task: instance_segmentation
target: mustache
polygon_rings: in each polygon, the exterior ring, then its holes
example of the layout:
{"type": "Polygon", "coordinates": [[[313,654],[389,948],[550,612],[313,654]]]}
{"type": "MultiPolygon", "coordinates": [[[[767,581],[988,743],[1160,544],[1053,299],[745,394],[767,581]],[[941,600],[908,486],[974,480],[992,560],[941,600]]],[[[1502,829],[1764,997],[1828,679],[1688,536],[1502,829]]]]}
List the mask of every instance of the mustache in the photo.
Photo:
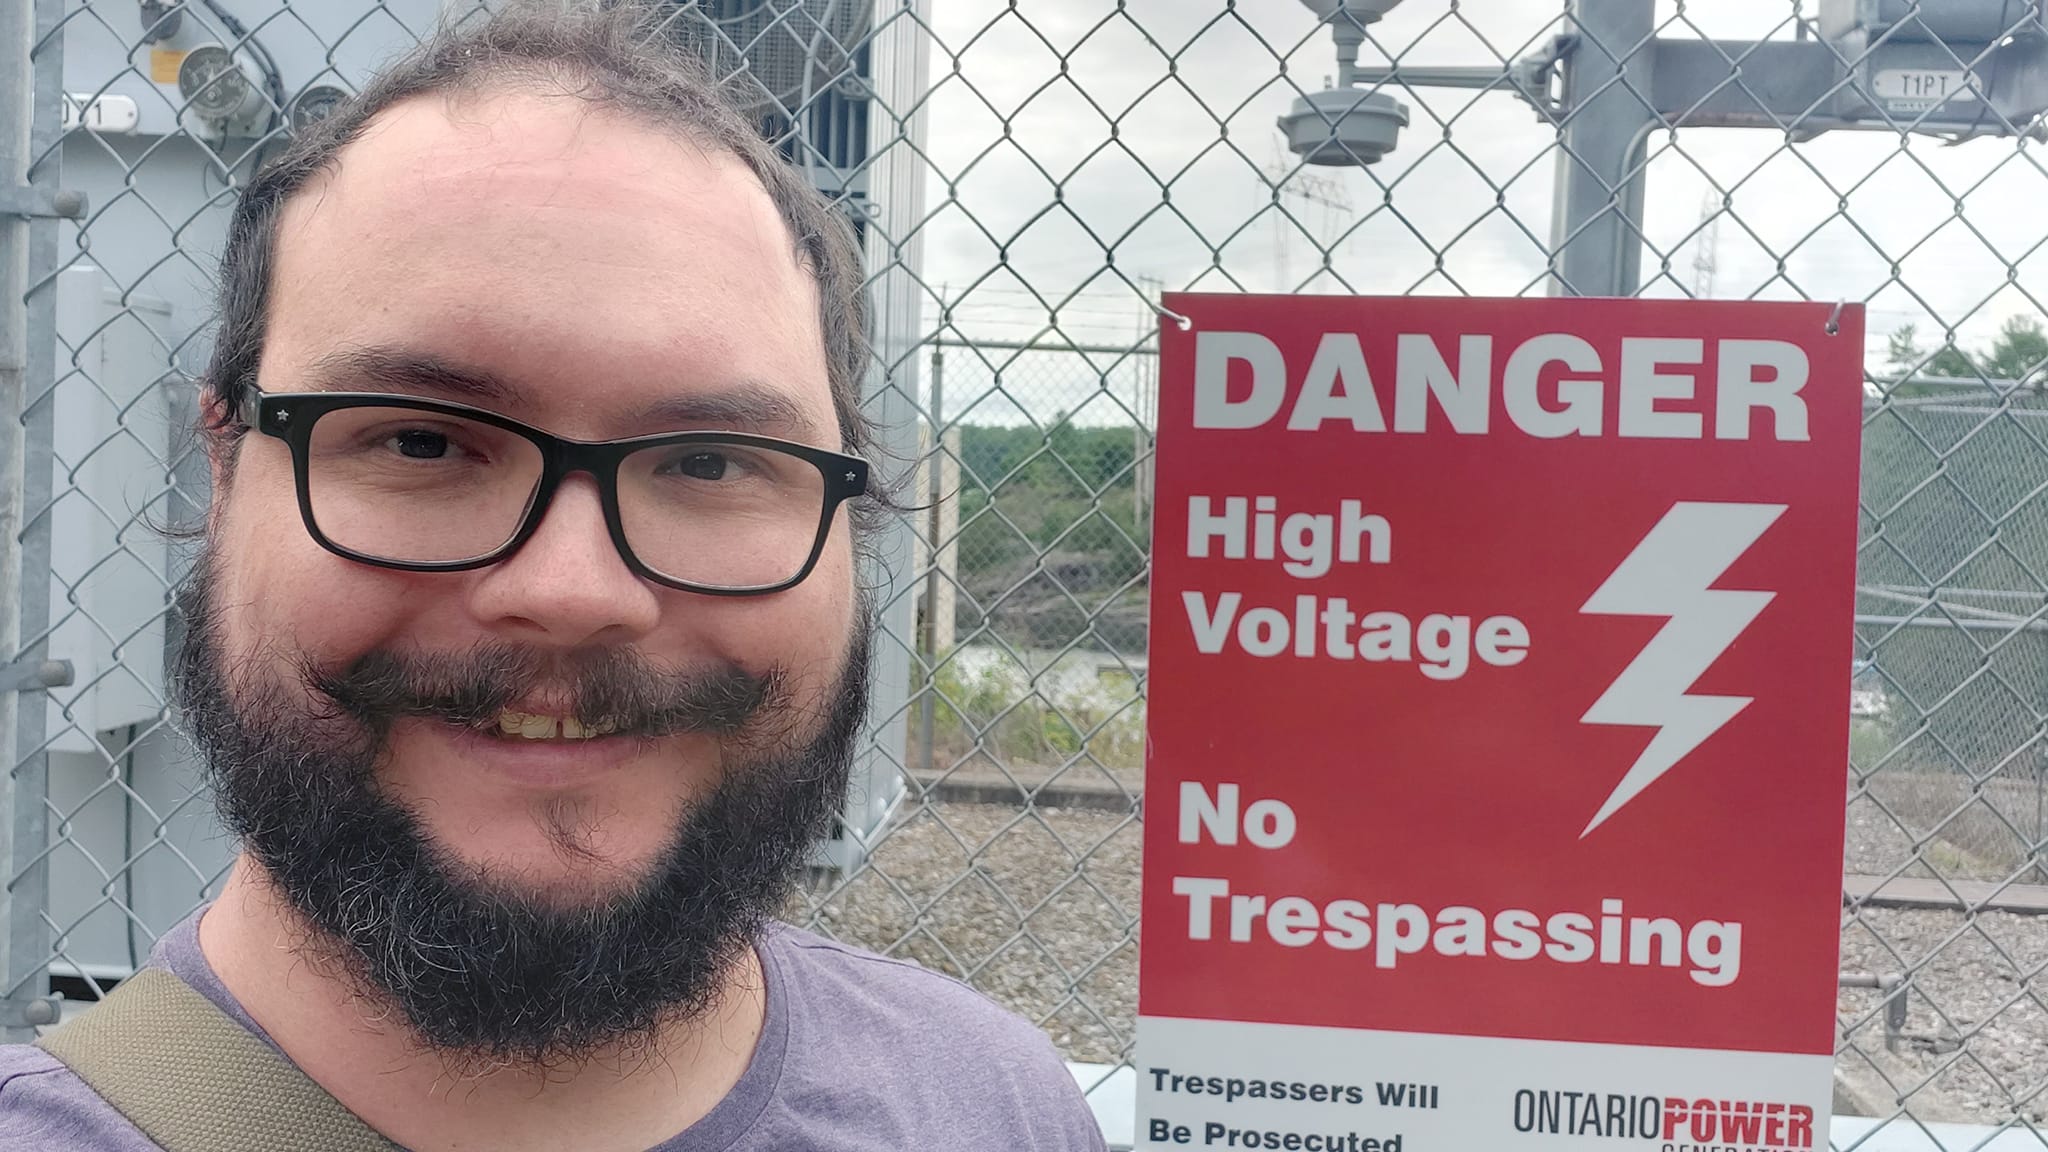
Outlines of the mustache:
{"type": "Polygon", "coordinates": [[[306,683],[347,715],[381,732],[403,717],[436,719],[467,727],[495,728],[500,712],[538,692],[550,700],[567,700],[574,716],[585,725],[602,725],[613,735],[653,738],[689,732],[733,733],[762,713],[773,710],[783,698],[783,676],[778,670],[756,675],[728,662],[709,668],[678,668],[657,663],[630,649],[616,648],[561,654],[503,642],[484,642],[464,651],[431,653],[376,649],[338,668],[302,667],[306,683]]]}

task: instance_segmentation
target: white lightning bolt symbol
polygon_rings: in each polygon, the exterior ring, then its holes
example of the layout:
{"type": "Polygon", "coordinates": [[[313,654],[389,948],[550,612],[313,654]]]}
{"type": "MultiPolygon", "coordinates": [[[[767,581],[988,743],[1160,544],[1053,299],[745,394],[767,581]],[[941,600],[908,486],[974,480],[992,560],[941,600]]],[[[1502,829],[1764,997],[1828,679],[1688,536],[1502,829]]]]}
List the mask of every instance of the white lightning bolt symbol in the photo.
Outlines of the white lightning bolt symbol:
{"type": "Polygon", "coordinates": [[[1668,617],[1668,622],[1581,718],[1583,723],[1658,728],[1657,732],[1581,834],[1583,838],[1668,771],[1752,702],[1752,697],[1688,695],[1688,689],[1716,661],[1776,596],[1772,592],[1717,590],[1711,587],[1785,511],[1786,505],[1682,502],[1675,504],[1582,607],[1585,614],[1668,617]]]}

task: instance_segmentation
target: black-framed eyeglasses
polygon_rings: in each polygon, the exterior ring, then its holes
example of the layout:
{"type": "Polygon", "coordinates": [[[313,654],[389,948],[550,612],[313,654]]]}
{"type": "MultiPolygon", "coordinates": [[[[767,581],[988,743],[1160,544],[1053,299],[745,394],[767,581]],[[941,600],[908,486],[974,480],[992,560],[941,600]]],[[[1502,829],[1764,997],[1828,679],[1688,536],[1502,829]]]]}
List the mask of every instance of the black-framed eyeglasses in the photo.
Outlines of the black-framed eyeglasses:
{"type": "Polygon", "coordinates": [[[724,431],[688,431],[597,442],[567,440],[484,409],[399,395],[330,392],[268,393],[250,387],[240,413],[247,426],[286,442],[292,451],[299,507],[309,534],[329,552],[370,565],[419,572],[471,570],[495,563],[513,554],[535,532],[563,478],[580,471],[595,478],[611,538],[629,569],[665,586],[712,595],[760,595],[788,589],[806,578],[818,562],[839,505],[866,492],[869,465],[857,457],[766,436],[724,431]]]}

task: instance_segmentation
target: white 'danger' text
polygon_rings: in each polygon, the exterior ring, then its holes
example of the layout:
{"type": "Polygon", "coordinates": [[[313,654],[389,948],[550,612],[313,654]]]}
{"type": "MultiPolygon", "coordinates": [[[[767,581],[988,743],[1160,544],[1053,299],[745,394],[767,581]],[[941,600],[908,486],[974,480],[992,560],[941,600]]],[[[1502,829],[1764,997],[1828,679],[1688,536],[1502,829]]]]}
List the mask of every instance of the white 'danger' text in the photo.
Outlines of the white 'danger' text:
{"type": "Polygon", "coordinates": [[[1432,404],[1453,433],[1486,434],[1491,430],[1496,382],[1508,422],[1532,438],[1591,437],[1748,440],[1759,423],[1778,441],[1808,441],[1808,409],[1800,394],[1808,382],[1809,358],[1796,343],[1761,339],[1721,339],[1713,342],[1713,371],[1707,373],[1707,341],[1686,338],[1626,337],[1620,341],[1613,412],[1609,413],[1608,366],[1590,342],[1569,332],[1534,335],[1509,350],[1501,362],[1491,335],[1458,335],[1454,367],[1441,344],[1427,334],[1396,334],[1391,365],[1380,363],[1382,382],[1392,367],[1391,421],[1358,332],[1325,332],[1308,364],[1288,361],[1275,341],[1255,332],[1197,331],[1193,426],[1202,429],[1256,429],[1283,417],[1288,431],[1347,430],[1363,433],[1421,433],[1430,430],[1432,404]]]}

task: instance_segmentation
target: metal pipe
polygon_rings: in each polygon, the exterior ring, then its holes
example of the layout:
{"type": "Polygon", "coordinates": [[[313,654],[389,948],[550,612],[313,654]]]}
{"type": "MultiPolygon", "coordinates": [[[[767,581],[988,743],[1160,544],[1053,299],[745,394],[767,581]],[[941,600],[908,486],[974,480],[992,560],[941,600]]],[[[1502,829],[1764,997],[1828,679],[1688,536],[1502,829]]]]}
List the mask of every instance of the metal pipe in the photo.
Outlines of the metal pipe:
{"type": "Polygon", "coordinates": [[[1569,17],[1577,46],[1563,61],[1563,110],[1550,241],[1553,295],[1628,296],[1636,292],[1640,257],[1640,223],[1627,218],[1636,197],[1629,187],[1647,129],[1660,122],[1647,103],[1654,77],[1654,52],[1648,50],[1655,28],[1654,0],[1572,0],[1569,17]]]}
{"type": "MultiPolygon", "coordinates": [[[[1988,390],[2001,395],[2016,393],[2039,393],[2048,387],[2048,382],[2036,377],[2017,379],[2002,377],[1965,377],[1913,374],[1891,382],[1958,388],[1972,390],[1988,390]]],[[[1893,402],[1904,402],[1924,398],[1906,397],[1893,402]]]]}
{"type": "Polygon", "coordinates": [[[1365,39],[1364,25],[1347,13],[1340,12],[1331,22],[1338,70],[1337,83],[1339,87],[1349,88],[1353,86],[1358,75],[1357,59],[1365,39]]]}
{"type": "Polygon", "coordinates": [[[1511,69],[1480,66],[1419,66],[1395,65],[1390,67],[1354,68],[1352,86],[1399,85],[1409,87],[1426,87],[1482,90],[1496,88],[1519,92],[1520,88],[1511,69]]]}
{"type": "Polygon", "coordinates": [[[939,538],[943,475],[940,458],[944,443],[943,386],[944,350],[934,347],[931,362],[931,402],[927,419],[930,436],[924,464],[928,471],[925,556],[927,565],[924,582],[922,619],[920,625],[919,648],[925,671],[925,682],[920,696],[919,717],[925,773],[928,780],[935,771],[935,703],[937,654],[936,649],[940,542],[939,538]]]}
{"type": "Polygon", "coordinates": [[[1998,599],[2016,599],[2031,602],[2041,602],[2047,598],[2041,593],[1947,585],[1936,587],[1887,583],[1867,583],[1858,585],[1858,589],[1908,594],[1924,600],[1932,601],[1944,596],[1968,596],[1998,599]]]}
{"type": "Polygon", "coordinates": [[[1885,993],[1885,1018],[1886,1048],[1895,1053],[1905,1032],[1907,1013],[1905,978],[1898,974],[1880,974],[1853,972],[1841,972],[1838,977],[1839,987],[1875,989],[1885,993]]]}
{"type": "MultiPolygon", "coordinates": [[[[0,214],[0,664],[41,661],[48,610],[49,517],[36,514],[49,503],[53,402],[39,384],[54,380],[56,226],[53,218],[0,214]]],[[[7,1002],[0,1016],[0,1041],[32,1040],[35,1015],[24,1007],[48,991],[44,919],[47,902],[44,706],[41,694],[0,691],[0,868],[5,868],[4,931],[0,931],[0,994],[7,1002]]],[[[55,197],[60,175],[61,34],[64,0],[0,3],[0,187],[30,190],[31,198],[55,197]]]]}
{"type": "Polygon", "coordinates": [[[1857,624],[1897,627],[1950,628],[1967,631],[1986,631],[2004,633],[2019,631],[2048,631],[2048,621],[2039,620],[2017,623],[1983,620],[1951,620],[1938,616],[1897,617],[1858,613],[1853,620],[1857,624]]]}
{"type": "MultiPolygon", "coordinates": [[[[27,332],[25,391],[20,395],[23,442],[18,584],[1,587],[16,600],[15,661],[43,663],[48,655],[53,517],[49,514],[54,480],[57,273],[59,268],[59,225],[55,219],[42,219],[29,224],[29,279],[25,309],[27,332]]],[[[13,744],[0,743],[0,754],[10,754],[14,768],[16,860],[22,863],[12,872],[12,892],[24,899],[10,908],[8,930],[16,958],[7,989],[8,995],[31,1001],[48,1001],[50,942],[48,926],[49,872],[47,705],[43,692],[17,693],[13,744]]],[[[35,0],[36,36],[33,63],[34,102],[31,123],[32,183],[56,192],[62,182],[62,105],[64,0],[35,0]]]]}
{"type": "Polygon", "coordinates": [[[1085,344],[1071,342],[1051,343],[988,339],[956,339],[936,338],[926,342],[934,347],[941,348],[980,349],[1113,355],[1157,355],[1157,349],[1144,346],[1154,341],[1157,333],[1149,333],[1135,344],[1125,346],[1085,344]]]}
{"type": "MultiPolygon", "coordinates": [[[[18,644],[19,536],[22,519],[23,426],[19,419],[26,387],[28,331],[25,305],[29,260],[29,218],[0,211],[0,663],[10,662],[18,644]]],[[[0,188],[15,189],[28,183],[35,88],[31,58],[35,30],[33,6],[18,2],[0,5],[0,188]]],[[[16,844],[17,815],[23,805],[11,768],[19,694],[0,693],[0,748],[7,761],[0,765],[0,865],[6,879],[13,879],[16,859],[28,854],[29,846],[16,844]]],[[[14,952],[12,933],[0,927],[0,997],[6,996],[30,961],[14,952]]],[[[9,887],[0,893],[0,909],[10,927],[17,911],[32,902],[9,887]]],[[[33,1037],[19,1022],[0,1017],[0,1039],[17,1042],[33,1037]]]]}
{"type": "Polygon", "coordinates": [[[1903,592],[1890,591],[1876,586],[1858,586],[1857,593],[1861,595],[1913,604],[1940,607],[1946,611],[1960,613],[2010,625],[2028,622],[2030,617],[1977,606],[1944,601],[1938,598],[1903,592]]]}

